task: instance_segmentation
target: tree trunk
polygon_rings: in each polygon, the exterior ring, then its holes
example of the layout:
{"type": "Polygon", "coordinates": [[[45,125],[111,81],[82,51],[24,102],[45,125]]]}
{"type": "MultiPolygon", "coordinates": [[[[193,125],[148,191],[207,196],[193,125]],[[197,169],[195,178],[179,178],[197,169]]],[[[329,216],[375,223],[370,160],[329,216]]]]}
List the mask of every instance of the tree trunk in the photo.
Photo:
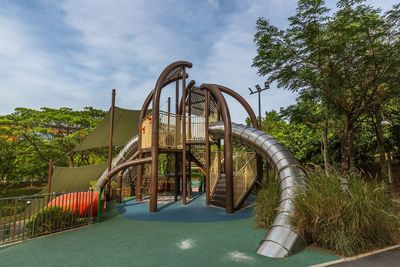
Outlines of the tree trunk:
{"type": "Polygon", "coordinates": [[[351,170],[355,168],[356,167],[355,160],[354,141],[353,143],[354,135],[354,128],[352,123],[348,124],[350,125],[348,138],[349,156],[349,169],[351,170]]]}
{"type": "Polygon", "coordinates": [[[341,147],[341,162],[342,172],[346,172],[355,167],[354,149],[353,144],[353,125],[351,121],[351,114],[349,113],[344,113],[344,126],[342,134],[341,147]]]}
{"type": "Polygon", "coordinates": [[[322,145],[323,153],[324,165],[325,171],[328,175],[329,162],[328,149],[328,124],[326,121],[324,127],[322,134],[322,141],[323,147],[322,145]]]}
{"type": "Polygon", "coordinates": [[[375,112],[375,130],[379,155],[381,168],[382,179],[386,179],[388,174],[387,169],[387,164],[385,154],[384,139],[382,127],[381,123],[382,121],[382,117],[380,108],[378,108],[375,112]]]}
{"type": "Polygon", "coordinates": [[[345,113],[344,115],[344,124],[341,141],[341,168],[343,172],[348,171],[349,167],[348,154],[348,145],[347,141],[349,124],[348,115],[347,117],[345,113]]]}

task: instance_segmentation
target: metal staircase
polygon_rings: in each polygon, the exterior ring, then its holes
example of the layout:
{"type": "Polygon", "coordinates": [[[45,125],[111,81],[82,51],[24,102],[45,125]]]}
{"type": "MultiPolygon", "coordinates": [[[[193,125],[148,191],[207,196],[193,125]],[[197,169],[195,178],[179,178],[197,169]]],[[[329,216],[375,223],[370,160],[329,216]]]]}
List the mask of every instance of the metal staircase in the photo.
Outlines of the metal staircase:
{"type": "Polygon", "coordinates": [[[219,180],[218,180],[214,190],[211,196],[211,201],[210,199],[211,204],[216,206],[225,208],[226,204],[226,181],[225,174],[221,172],[221,176],[219,180]]]}
{"type": "MultiPolygon", "coordinates": [[[[233,189],[234,205],[235,209],[239,209],[245,201],[249,195],[255,182],[257,177],[256,164],[256,158],[254,153],[243,153],[234,155],[235,164],[234,168],[233,177],[233,189]]],[[[211,193],[211,201],[210,201],[212,205],[225,208],[226,204],[226,177],[224,173],[221,173],[219,178],[216,183],[211,193]]]]}

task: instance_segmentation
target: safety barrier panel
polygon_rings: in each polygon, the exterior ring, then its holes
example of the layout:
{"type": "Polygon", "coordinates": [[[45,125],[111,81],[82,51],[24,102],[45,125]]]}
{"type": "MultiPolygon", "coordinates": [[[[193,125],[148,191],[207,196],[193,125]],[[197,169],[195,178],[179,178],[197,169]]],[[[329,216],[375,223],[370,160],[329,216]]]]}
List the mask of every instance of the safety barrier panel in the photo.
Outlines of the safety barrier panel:
{"type": "Polygon", "coordinates": [[[240,203],[243,198],[248,192],[248,191],[253,184],[257,177],[257,162],[255,153],[246,153],[238,156],[236,162],[243,162],[241,167],[235,174],[233,181],[233,198],[235,208],[240,203]]]}

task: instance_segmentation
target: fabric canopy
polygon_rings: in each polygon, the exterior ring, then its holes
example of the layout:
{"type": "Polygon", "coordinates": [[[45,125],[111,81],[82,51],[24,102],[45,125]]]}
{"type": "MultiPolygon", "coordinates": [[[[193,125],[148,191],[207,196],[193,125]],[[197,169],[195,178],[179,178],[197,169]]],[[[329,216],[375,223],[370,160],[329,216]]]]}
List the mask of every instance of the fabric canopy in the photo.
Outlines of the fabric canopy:
{"type": "MultiPolygon", "coordinates": [[[[102,163],[100,164],[87,166],[77,167],[62,167],[54,166],[53,171],[51,187],[51,192],[75,191],[78,190],[88,190],[90,180],[97,180],[100,176],[107,168],[107,163],[102,163]]],[[[45,188],[45,192],[47,192],[49,188],[45,188]]]]}
{"type": "MultiPolygon", "coordinates": [[[[131,110],[115,107],[114,118],[113,146],[122,146],[126,144],[128,140],[137,134],[139,115],[141,110],[131,110]]],[[[104,147],[108,146],[109,138],[109,132],[110,110],[101,123],[78,145],[72,151],[80,151],[95,148],[104,147]]]]}

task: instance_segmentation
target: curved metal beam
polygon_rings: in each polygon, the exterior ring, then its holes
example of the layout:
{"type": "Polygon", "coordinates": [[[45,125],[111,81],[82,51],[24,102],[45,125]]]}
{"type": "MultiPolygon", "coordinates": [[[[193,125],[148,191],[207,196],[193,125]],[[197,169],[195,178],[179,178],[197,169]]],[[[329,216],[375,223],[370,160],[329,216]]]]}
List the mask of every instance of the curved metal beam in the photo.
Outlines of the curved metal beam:
{"type": "MultiPolygon", "coordinates": [[[[192,68],[192,63],[185,61],[178,61],[171,64],[164,69],[160,75],[155,86],[154,91],[152,109],[152,140],[151,155],[152,159],[151,166],[151,175],[150,198],[150,202],[149,206],[150,212],[157,212],[157,206],[158,166],[159,144],[159,121],[160,103],[160,99],[162,88],[164,87],[164,83],[167,77],[170,72],[177,68],[192,68]]],[[[185,73],[183,79],[185,79],[185,73]]]]}
{"type": "Polygon", "coordinates": [[[124,170],[132,166],[146,164],[146,163],[150,163],[152,160],[152,158],[151,157],[147,157],[145,158],[137,159],[126,162],[118,166],[107,173],[104,178],[99,180],[97,184],[101,189],[102,190],[107,183],[112,179],[114,175],[118,173],[119,171],[124,170]]]}
{"type": "MultiPolygon", "coordinates": [[[[247,101],[239,94],[233,90],[227,87],[220,85],[216,85],[222,92],[227,94],[229,95],[239,102],[247,112],[254,128],[262,130],[261,129],[261,125],[259,125],[258,121],[255,114],[253,110],[247,101]]],[[[258,184],[255,185],[260,188],[263,179],[262,166],[263,165],[262,158],[260,154],[257,154],[256,160],[257,168],[257,178],[258,184]]]]}
{"type": "MultiPolygon", "coordinates": [[[[191,89],[195,84],[195,80],[191,80],[188,84],[184,90],[185,90],[184,95],[188,96],[189,89],[191,89]]],[[[180,101],[178,112],[178,114],[182,114],[183,100],[182,98],[180,101]]]]}
{"type": "Polygon", "coordinates": [[[247,101],[239,94],[233,90],[227,87],[220,85],[216,84],[214,85],[222,91],[222,92],[227,94],[232,97],[236,100],[241,104],[248,114],[251,121],[253,127],[257,129],[261,129],[261,125],[258,124],[258,121],[255,114],[253,110],[247,101]]]}
{"type": "Polygon", "coordinates": [[[223,121],[225,129],[224,136],[224,164],[226,180],[226,213],[234,213],[233,194],[233,172],[232,165],[233,161],[232,136],[231,119],[229,109],[225,98],[221,92],[216,85],[208,84],[203,84],[199,87],[204,90],[208,90],[215,98],[221,110],[221,114],[223,121]]]}
{"type": "MultiPolygon", "coordinates": [[[[138,122],[139,120],[138,129],[138,153],[139,151],[138,157],[142,159],[141,146],[142,135],[141,126],[141,122],[145,117],[151,102],[153,99],[155,90],[153,89],[148,95],[145,100],[143,104],[140,112],[138,122]]],[[[141,188],[143,172],[143,165],[139,165],[137,168],[137,175],[136,192],[135,192],[137,200],[141,200],[142,197],[141,192],[141,188]]],[[[165,76],[164,80],[162,84],[162,88],[163,88],[170,84],[183,78],[183,76],[182,75],[173,79],[165,81],[166,76],[165,76]]],[[[167,68],[171,67],[169,71],[166,75],[170,73],[174,68],[179,67],[180,62],[181,63],[185,62],[187,61],[180,61],[173,63],[166,67],[162,73],[166,71],[168,69],[167,68]]],[[[157,82],[157,84],[160,79],[160,76],[157,82]]],[[[185,75],[185,79],[187,77],[186,73],[185,75]]]]}

